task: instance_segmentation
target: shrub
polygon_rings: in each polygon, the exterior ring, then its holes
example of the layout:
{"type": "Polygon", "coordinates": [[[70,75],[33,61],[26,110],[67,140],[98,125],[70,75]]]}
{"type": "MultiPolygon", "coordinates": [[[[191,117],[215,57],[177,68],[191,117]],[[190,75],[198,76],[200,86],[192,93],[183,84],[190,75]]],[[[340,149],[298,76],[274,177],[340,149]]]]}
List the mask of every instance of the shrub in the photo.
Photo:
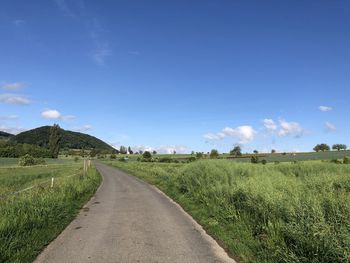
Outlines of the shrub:
{"type": "Polygon", "coordinates": [[[251,157],[251,163],[257,164],[259,161],[259,160],[258,156],[254,155],[251,157]]]}
{"type": "Polygon", "coordinates": [[[350,157],[346,156],[345,158],[344,156],[343,163],[346,164],[350,164],[350,157]]]}
{"type": "Polygon", "coordinates": [[[119,157],[119,161],[124,162],[128,161],[127,160],[125,157],[121,157],[120,159],[119,157]]]}
{"type": "Polygon", "coordinates": [[[264,159],[260,162],[264,165],[268,164],[267,163],[267,160],[264,159]]]}
{"type": "Polygon", "coordinates": [[[189,162],[193,162],[197,160],[197,158],[193,156],[191,157],[189,157],[188,160],[189,162]]]}
{"type": "Polygon", "coordinates": [[[23,156],[19,159],[19,165],[22,166],[30,166],[35,165],[44,164],[46,163],[44,159],[42,158],[35,158],[28,154],[27,154],[23,156]]]}
{"type": "Polygon", "coordinates": [[[152,157],[151,153],[149,151],[145,151],[142,155],[143,158],[146,159],[151,159],[152,157]]]}
{"type": "Polygon", "coordinates": [[[163,157],[159,159],[159,162],[165,163],[169,163],[173,162],[173,159],[169,157],[163,157]]]}
{"type": "Polygon", "coordinates": [[[218,150],[214,149],[212,149],[210,153],[210,158],[215,159],[219,157],[219,154],[218,150]]]}
{"type": "Polygon", "coordinates": [[[74,162],[78,162],[79,158],[77,155],[75,158],[74,156],[74,162]]]}
{"type": "Polygon", "coordinates": [[[110,157],[110,159],[116,159],[118,157],[114,154],[111,154],[110,157]]]}

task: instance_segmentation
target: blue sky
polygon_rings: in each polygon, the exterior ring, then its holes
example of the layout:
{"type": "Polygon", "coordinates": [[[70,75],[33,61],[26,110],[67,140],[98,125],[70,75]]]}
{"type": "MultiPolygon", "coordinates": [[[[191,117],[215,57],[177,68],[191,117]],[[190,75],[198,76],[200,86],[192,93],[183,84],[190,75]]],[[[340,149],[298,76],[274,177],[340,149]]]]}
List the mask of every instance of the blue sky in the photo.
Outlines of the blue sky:
{"type": "Polygon", "coordinates": [[[0,15],[0,129],[13,133],[47,124],[59,123],[62,128],[86,132],[117,146],[129,145],[136,149],[152,148],[162,152],[175,150],[179,152],[206,151],[216,148],[223,153],[237,144],[242,145],[243,151],[261,150],[298,151],[311,150],[316,143],[350,143],[348,133],[349,129],[350,37],[350,1],[182,1],[136,1],[40,0],[28,1],[6,0],[1,2],[0,15]]]}

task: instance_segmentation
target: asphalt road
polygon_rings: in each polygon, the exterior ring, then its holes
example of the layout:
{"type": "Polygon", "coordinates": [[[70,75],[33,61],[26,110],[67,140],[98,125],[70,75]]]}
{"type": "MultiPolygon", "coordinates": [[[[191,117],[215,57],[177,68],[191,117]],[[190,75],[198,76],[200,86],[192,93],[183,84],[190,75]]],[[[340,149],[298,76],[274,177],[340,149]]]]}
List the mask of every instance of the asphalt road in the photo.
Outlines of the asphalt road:
{"type": "Polygon", "coordinates": [[[34,262],[62,262],[66,263],[93,262],[113,262],[128,263],[147,262],[151,263],[176,262],[183,263],[234,262],[214,240],[206,234],[200,226],[175,203],[156,188],[138,179],[116,169],[96,162],[97,168],[103,177],[103,182],[93,198],[86,204],[77,217],[37,258],[34,262]]]}

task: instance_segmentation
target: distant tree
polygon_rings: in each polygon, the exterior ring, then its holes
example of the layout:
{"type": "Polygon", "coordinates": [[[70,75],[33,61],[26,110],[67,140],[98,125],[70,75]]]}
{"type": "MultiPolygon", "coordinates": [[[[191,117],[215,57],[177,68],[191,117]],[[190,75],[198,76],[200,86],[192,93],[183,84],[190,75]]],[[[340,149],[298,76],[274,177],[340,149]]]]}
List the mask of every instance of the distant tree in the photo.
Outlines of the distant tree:
{"type": "Polygon", "coordinates": [[[271,151],[272,154],[276,153],[276,151],[277,150],[273,149],[271,151]]]}
{"type": "Polygon", "coordinates": [[[175,149],[173,152],[174,155],[177,153],[175,149]]]}
{"type": "Polygon", "coordinates": [[[324,151],[322,152],[326,151],[329,151],[330,149],[330,148],[327,144],[323,143],[322,144],[318,144],[312,149],[317,152],[324,151]]]}
{"type": "Polygon", "coordinates": [[[214,159],[219,157],[219,153],[218,150],[214,149],[212,149],[210,153],[210,158],[214,159]]]}
{"type": "Polygon", "coordinates": [[[332,147],[333,150],[338,150],[338,151],[342,150],[346,150],[347,148],[348,147],[344,144],[334,144],[332,147]]]}
{"type": "Polygon", "coordinates": [[[156,149],[155,151],[154,149],[152,153],[154,154],[152,155],[154,155],[158,154],[157,153],[156,149]]]}
{"type": "Polygon", "coordinates": [[[259,153],[258,150],[254,150],[253,152],[254,154],[258,154],[259,153]]]}
{"type": "Polygon", "coordinates": [[[191,151],[191,155],[194,155],[196,153],[193,151],[191,151]]]}
{"type": "Polygon", "coordinates": [[[199,159],[203,158],[203,155],[205,155],[201,152],[197,152],[196,154],[196,158],[199,159]]]}
{"type": "Polygon", "coordinates": [[[124,146],[120,146],[119,152],[122,154],[127,154],[127,148],[124,146]]]}
{"type": "Polygon", "coordinates": [[[152,156],[150,152],[149,151],[145,151],[142,155],[144,159],[147,159],[148,160],[152,158],[152,156]]]}
{"type": "Polygon", "coordinates": [[[142,156],[143,152],[142,150],[141,150],[139,150],[139,154],[141,154],[142,156]]]}
{"type": "Polygon", "coordinates": [[[52,158],[58,158],[60,147],[61,138],[62,138],[61,134],[61,130],[59,125],[58,124],[54,124],[50,129],[49,144],[49,148],[51,155],[52,158]]]}
{"type": "Polygon", "coordinates": [[[129,145],[128,150],[129,154],[133,154],[133,152],[130,146],[129,145]]]}
{"type": "Polygon", "coordinates": [[[239,156],[243,155],[242,154],[242,151],[240,146],[236,146],[230,151],[230,155],[239,156]]]}

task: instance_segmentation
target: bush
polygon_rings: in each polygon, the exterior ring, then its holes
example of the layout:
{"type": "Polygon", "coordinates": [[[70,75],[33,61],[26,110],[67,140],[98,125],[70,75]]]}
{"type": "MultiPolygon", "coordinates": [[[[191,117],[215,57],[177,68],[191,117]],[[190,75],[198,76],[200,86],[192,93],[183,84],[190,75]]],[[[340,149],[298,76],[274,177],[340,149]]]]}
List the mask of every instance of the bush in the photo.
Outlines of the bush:
{"type": "Polygon", "coordinates": [[[189,162],[193,162],[197,160],[197,158],[193,156],[191,157],[189,157],[188,160],[189,162]]]}
{"type": "Polygon", "coordinates": [[[151,159],[152,157],[151,153],[149,151],[145,151],[142,155],[143,158],[146,159],[151,159]]]}
{"type": "Polygon", "coordinates": [[[173,162],[173,159],[169,157],[163,157],[159,159],[159,162],[165,163],[169,163],[173,162]]]}
{"type": "Polygon", "coordinates": [[[74,156],[74,162],[78,162],[79,158],[77,155],[75,158],[74,156]]]}
{"type": "Polygon", "coordinates": [[[251,157],[251,163],[257,164],[258,162],[259,164],[259,160],[258,156],[255,155],[251,157]]]}
{"type": "Polygon", "coordinates": [[[44,164],[46,163],[44,159],[42,158],[35,158],[28,154],[27,154],[23,156],[19,159],[19,165],[22,166],[30,166],[35,165],[44,164]]]}
{"type": "Polygon", "coordinates": [[[119,161],[124,162],[128,161],[127,160],[125,157],[121,157],[120,159],[119,157],[119,161]]]}
{"type": "Polygon", "coordinates": [[[346,156],[345,158],[344,156],[343,163],[346,164],[350,164],[350,157],[346,156]]]}
{"type": "Polygon", "coordinates": [[[116,159],[118,157],[114,154],[111,154],[110,157],[110,159],[116,159]]]}
{"type": "Polygon", "coordinates": [[[264,159],[260,162],[264,165],[268,164],[267,163],[267,160],[264,159]]]}
{"type": "Polygon", "coordinates": [[[329,162],[337,164],[341,164],[343,163],[339,160],[337,159],[333,159],[329,162]]]}
{"type": "Polygon", "coordinates": [[[215,159],[219,157],[219,153],[218,150],[214,149],[212,149],[210,153],[210,157],[211,159],[215,159]]]}

